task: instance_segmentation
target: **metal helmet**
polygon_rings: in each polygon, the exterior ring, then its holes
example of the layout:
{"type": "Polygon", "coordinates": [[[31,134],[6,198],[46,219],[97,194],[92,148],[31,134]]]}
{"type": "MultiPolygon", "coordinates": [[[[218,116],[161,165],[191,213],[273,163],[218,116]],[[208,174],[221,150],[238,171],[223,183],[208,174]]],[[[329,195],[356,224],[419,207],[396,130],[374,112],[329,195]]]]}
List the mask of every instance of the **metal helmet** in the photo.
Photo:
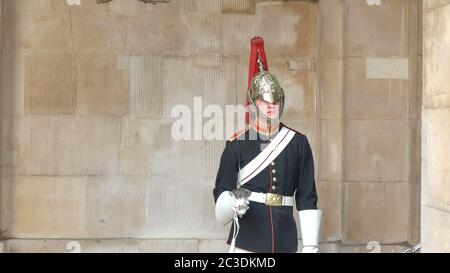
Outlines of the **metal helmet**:
{"type": "Polygon", "coordinates": [[[282,113],[284,106],[285,99],[285,95],[283,90],[280,85],[276,77],[265,69],[264,65],[260,58],[258,53],[258,63],[260,72],[257,73],[252,80],[247,95],[249,102],[256,108],[255,100],[258,99],[271,103],[276,103],[274,102],[280,101],[280,107],[279,118],[281,118],[282,113]]]}

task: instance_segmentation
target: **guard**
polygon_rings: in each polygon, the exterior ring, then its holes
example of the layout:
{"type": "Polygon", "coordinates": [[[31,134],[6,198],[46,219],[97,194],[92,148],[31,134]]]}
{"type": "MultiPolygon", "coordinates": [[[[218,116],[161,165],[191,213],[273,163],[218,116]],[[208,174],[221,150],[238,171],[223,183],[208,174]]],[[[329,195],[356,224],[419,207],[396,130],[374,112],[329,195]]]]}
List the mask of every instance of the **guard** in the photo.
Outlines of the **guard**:
{"type": "Polygon", "coordinates": [[[247,127],[241,131],[236,133],[227,141],[222,154],[213,192],[216,218],[222,225],[233,221],[227,242],[230,246],[230,252],[286,253],[297,252],[298,246],[297,229],[293,214],[294,205],[298,211],[303,244],[302,252],[318,252],[321,211],[317,209],[317,196],[314,175],[314,165],[312,152],[307,136],[292,129],[280,122],[285,102],[284,92],[275,76],[269,73],[264,48],[264,40],[260,37],[256,37],[251,40],[251,49],[248,92],[247,97],[252,116],[247,127]]]}

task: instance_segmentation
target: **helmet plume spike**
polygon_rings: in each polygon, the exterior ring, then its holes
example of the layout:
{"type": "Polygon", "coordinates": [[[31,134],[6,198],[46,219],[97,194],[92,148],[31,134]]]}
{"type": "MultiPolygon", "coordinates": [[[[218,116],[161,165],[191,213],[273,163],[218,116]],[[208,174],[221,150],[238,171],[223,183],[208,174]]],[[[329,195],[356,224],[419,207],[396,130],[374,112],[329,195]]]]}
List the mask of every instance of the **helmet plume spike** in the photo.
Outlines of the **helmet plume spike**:
{"type": "Polygon", "coordinates": [[[264,64],[261,59],[260,51],[258,49],[258,57],[257,61],[259,69],[259,72],[264,71],[266,70],[264,64]]]}

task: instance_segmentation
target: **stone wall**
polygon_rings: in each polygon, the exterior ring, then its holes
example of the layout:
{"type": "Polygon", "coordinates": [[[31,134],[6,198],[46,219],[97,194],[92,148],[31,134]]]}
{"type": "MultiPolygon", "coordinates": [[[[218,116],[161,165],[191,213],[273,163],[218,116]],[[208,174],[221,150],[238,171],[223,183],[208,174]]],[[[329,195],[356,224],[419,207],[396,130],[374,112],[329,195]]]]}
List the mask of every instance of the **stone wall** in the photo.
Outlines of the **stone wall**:
{"type": "Polygon", "coordinates": [[[405,245],[417,243],[419,239],[420,161],[419,147],[420,141],[420,39],[421,1],[382,1],[380,5],[368,5],[367,1],[350,0],[346,1],[319,1],[320,20],[319,35],[319,123],[319,186],[322,190],[321,198],[325,212],[323,240],[340,240],[342,246],[352,246],[364,251],[379,243],[389,245],[405,245]]]}
{"type": "Polygon", "coordinates": [[[365,0],[285,1],[239,0],[174,0],[153,5],[134,0],[116,0],[98,5],[93,1],[81,0],[81,5],[70,6],[63,0],[2,0],[2,17],[3,53],[1,81],[1,234],[5,251],[90,251],[195,252],[226,251],[225,240],[229,226],[221,227],[215,222],[212,189],[224,140],[174,141],[171,137],[171,109],[178,104],[194,105],[194,96],[201,97],[204,106],[212,103],[220,105],[243,103],[248,71],[249,39],[256,34],[264,37],[270,70],[278,76],[286,92],[287,100],[284,122],[306,134],[312,143],[320,201],[319,206],[323,209],[322,248],[324,252],[366,252],[370,251],[399,252],[419,239],[420,117],[420,1],[388,0],[380,6],[369,6],[365,0]]]}
{"type": "Polygon", "coordinates": [[[436,1],[424,0],[424,60],[423,105],[422,120],[423,124],[422,133],[422,191],[421,210],[422,216],[421,229],[422,252],[450,252],[450,166],[449,162],[450,156],[450,70],[448,64],[450,60],[450,1],[436,1]]]}

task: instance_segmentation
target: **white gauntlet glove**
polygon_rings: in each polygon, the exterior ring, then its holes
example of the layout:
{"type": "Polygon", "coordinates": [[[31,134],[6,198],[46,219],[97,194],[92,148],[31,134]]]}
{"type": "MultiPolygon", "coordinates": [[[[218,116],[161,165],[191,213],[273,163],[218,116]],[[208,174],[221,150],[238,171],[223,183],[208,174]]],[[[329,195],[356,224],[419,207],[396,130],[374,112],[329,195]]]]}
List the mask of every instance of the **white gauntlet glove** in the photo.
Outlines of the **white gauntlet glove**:
{"type": "Polygon", "coordinates": [[[249,208],[249,202],[248,197],[250,196],[250,192],[247,190],[242,188],[240,189],[236,189],[232,191],[226,191],[222,192],[218,198],[216,203],[215,210],[216,219],[223,225],[227,224],[234,216],[235,211],[239,217],[243,216],[249,208]]]}
{"type": "Polygon", "coordinates": [[[319,249],[318,250],[319,244],[319,238],[320,226],[322,211],[320,210],[312,209],[310,210],[305,210],[299,211],[299,215],[301,230],[303,246],[302,253],[317,253],[319,249]]]}

